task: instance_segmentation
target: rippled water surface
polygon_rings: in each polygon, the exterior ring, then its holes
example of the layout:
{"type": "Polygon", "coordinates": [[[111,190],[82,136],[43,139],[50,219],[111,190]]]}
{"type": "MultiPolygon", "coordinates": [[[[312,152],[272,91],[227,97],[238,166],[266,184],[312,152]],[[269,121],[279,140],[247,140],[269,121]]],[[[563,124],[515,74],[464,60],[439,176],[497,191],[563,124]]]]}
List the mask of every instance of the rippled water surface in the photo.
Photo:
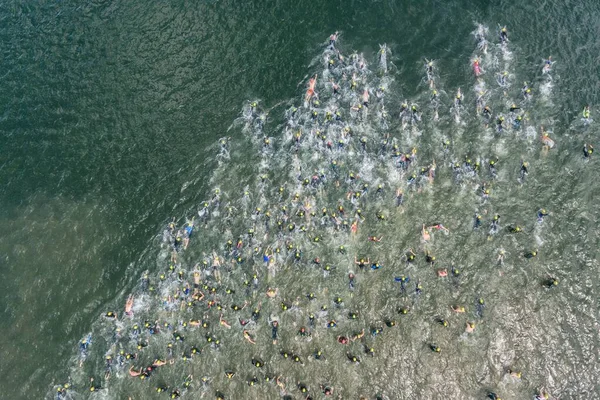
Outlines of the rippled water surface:
{"type": "Polygon", "coordinates": [[[57,385],[70,384],[64,398],[167,398],[177,387],[183,398],[215,398],[216,391],[232,399],[306,398],[301,385],[315,398],[325,397],[319,385],[332,386],[335,398],[484,398],[490,391],[509,399],[531,398],[544,387],[555,399],[592,398],[600,394],[598,250],[597,159],[584,160],[583,143],[598,144],[597,121],[585,126],[580,117],[583,105],[590,104],[593,119],[598,113],[600,7],[593,1],[494,2],[457,1],[215,2],[8,2],[0,7],[3,60],[0,64],[0,346],[0,385],[4,399],[56,398],[57,385]],[[181,227],[195,216],[190,246],[173,261],[163,231],[171,219],[181,227]],[[166,306],[163,299],[193,282],[194,270],[202,273],[204,299],[192,307],[166,306]],[[481,56],[485,98],[495,115],[488,128],[474,106],[480,89],[469,63],[481,56]],[[510,104],[522,101],[521,88],[526,80],[533,90],[532,100],[522,103],[523,127],[517,132],[510,127],[510,104]],[[404,126],[398,112],[404,99],[419,105],[423,121],[404,126]],[[148,381],[130,377],[127,369],[144,367],[163,357],[175,363],[159,367],[148,381]],[[425,77],[425,59],[434,60],[439,119],[435,121],[432,94],[425,77]],[[346,211],[335,216],[351,225],[362,210],[356,234],[321,215],[323,206],[332,212],[341,204],[346,211]],[[352,53],[363,54],[367,65],[359,74],[355,92],[350,87],[352,53]],[[307,81],[316,73],[321,104],[303,103],[307,81]],[[408,169],[398,168],[393,143],[404,153],[417,147],[417,158],[408,169]],[[489,28],[487,55],[478,50],[473,33],[478,22],[489,28]],[[468,158],[481,161],[481,172],[473,178],[453,171],[468,158]],[[406,180],[436,161],[435,183],[419,178],[415,189],[406,180]],[[186,338],[181,344],[166,327],[153,336],[142,325],[157,320],[186,338]],[[427,244],[421,240],[422,224],[442,223],[450,232],[433,231],[427,244]],[[246,342],[238,318],[247,319],[260,307],[260,316],[246,327],[257,344],[246,342]],[[382,269],[360,271],[354,255],[380,261],[382,269]],[[353,112],[365,87],[371,92],[368,114],[353,112]],[[201,264],[213,260],[213,252],[223,258],[220,278],[201,264]],[[312,312],[318,318],[308,338],[296,334],[312,312]],[[329,34],[341,31],[337,46],[345,61],[326,48],[329,34]],[[93,341],[82,364],[78,343],[91,331],[93,341]],[[451,108],[459,86],[464,96],[459,122],[451,108]],[[543,125],[557,145],[547,152],[539,139],[543,125]],[[135,295],[134,317],[121,316],[128,294],[135,295]],[[487,235],[493,214],[501,214],[501,232],[487,235]],[[511,42],[504,48],[498,45],[498,31],[506,24],[511,42]],[[206,304],[211,299],[223,305],[223,317],[232,328],[219,324],[219,312],[206,304]],[[339,335],[351,337],[364,329],[366,335],[344,346],[335,340],[339,335]],[[541,73],[542,61],[550,55],[555,62],[550,77],[541,73]],[[494,120],[500,114],[507,116],[506,131],[498,136],[494,120]],[[386,42],[388,71],[380,69],[378,51],[386,42]],[[118,365],[119,350],[138,354],[138,359],[118,365]],[[245,245],[234,255],[225,241],[241,237],[245,245]],[[285,204],[289,216],[282,233],[275,226],[285,204]],[[272,344],[270,321],[280,321],[278,344],[272,344]],[[508,71],[510,86],[500,89],[495,75],[508,71]],[[325,112],[341,109],[342,121],[326,122],[325,112]],[[303,179],[324,173],[325,183],[304,185],[303,179]],[[521,161],[530,163],[526,182],[518,180],[521,161]],[[181,325],[195,319],[209,321],[209,329],[181,325]],[[498,176],[492,179],[486,166],[498,157],[498,176]],[[329,77],[340,83],[342,94],[332,97],[329,77]],[[404,275],[411,277],[404,294],[395,278],[404,275]],[[282,350],[302,358],[301,364],[281,357],[282,350]],[[540,224],[535,217],[540,207],[551,212],[540,224]],[[261,259],[279,247],[270,268],[261,259]],[[482,228],[473,231],[474,214],[483,215],[482,228]],[[291,244],[302,250],[301,261],[294,263],[295,251],[286,249],[291,244]],[[101,317],[110,309],[118,312],[119,322],[101,317]],[[356,288],[348,290],[348,272],[356,273],[356,288]],[[560,283],[549,290],[541,286],[550,276],[560,283]],[[366,183],[370,187],[360,200],[350,200],[366,183]],[[285,389],[263,379],[280,375],[285,389]],[[407,264],[405,254],[412,247],[418,261],[407,264]],[[481,198],[481,183],[487,182],[491,198],[481,198]],[[404,204],[397,208],[395,191],[404,191],[404,204]],[[523,233],[508,234],[508,225],[521,225],[523,233]],[[90,377],[104,388],[90,394],[90,377]],[[279,288],[275,299],[265,297],[266,288],[279,288]],[[450,305],[464,305],[466,313],[452,313],[450,305]],[[255,356],[266,364],[258,370],[250,361],[255,356]],[[467,321],[476,323],[473,334],[464,332],[467,321]],[[221,341],[220,348],[206,341],[207,334],[221,341]],[[427,265],[425,252],[436,257],[436,265],[427,265]],[[114,358],[105,380],[106,355],[114,358]],[[522,254],[538,249],[538,256],[527,260],[522,254]],[[201,354],[183,360],[195,345],[201,354]],[[438,278],[436,270],[446,268],[450,277],[438,278]],[[376,98],[379,87],[386,87],[383,101],[376,98]],[[520,379],[510,376],[507,369],[523,372],[520,379]],[[190,373],[194,380],[186,391],[183,384],[190,373]],[[249,109],[251,100],[259,102],[254,116],[249,109]],[[359,365],[349,362],[348,354],[361,358],[359,365]],[[460,277],[452,277],[451,264],[461,271],[460,277]],[[385,327],[379,335],[370,335],[373,327],[385,327]],[[269,227],[264,221],[267,209],[272,215],[269,227]],[[252,387],[247,382],[255,376],[261,381],[252,387]],[[210,218],[201,212],[207,200],[210,218]],[[382,104],[390,115],[383,123],[382,104]],[[136,349],[148,337],[148,348],[136,349]],[[319,348],[325,359],[313,358],[319,348]],[[238,313],[230,307],[248,305],[238,313]],[[382,242],[366,240],[376,234],[382,242]],[[334,318],[338,327],[325,326],[334,318]],[[496,258],[504,251],[504,265],[496,258]]]}

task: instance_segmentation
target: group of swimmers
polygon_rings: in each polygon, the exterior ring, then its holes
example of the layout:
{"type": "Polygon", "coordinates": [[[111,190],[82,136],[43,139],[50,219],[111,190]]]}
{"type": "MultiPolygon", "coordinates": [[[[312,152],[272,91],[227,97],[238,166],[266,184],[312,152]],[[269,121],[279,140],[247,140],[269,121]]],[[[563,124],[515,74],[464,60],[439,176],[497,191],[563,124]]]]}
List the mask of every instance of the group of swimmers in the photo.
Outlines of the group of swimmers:
{"type": "MultiPolygon", "coordinates": [[[[287,176],[269,178],[270,163],[277,142],[265,134],[266,111],[255,100],[244,107],[245,128],[262,152],[255,190],[244,188],[240,199],[229,199],[221,189],[215,188],[210,199],[202,203],[197,217],[180,224],[169,221],[163,233],[163,248],[170,250],[163,269],[155,275],[145,272],[142,277],[139,292],[127,298],[123,314],[111,309],[102,316],[112,324],[112,342],[103,358],[104,385],[90,377],[89,392],[101,392],[113,376],[125,374],[148,384],[165,397],[178,398],[195,389],[206,391],[213,380],[210,370],[203,370],[198,377],[188,372],[178,381],[164,383],[165,371],[194,362],[210,350],[217,359],[232,338],[231,331],[245,347],[237,357],[247,365],[245,369],[225,368],[225,383],[241,379],[249,388],[271,383],[284,399],[341,396],[346,382],[332,382],[328,376],[313,384],[290,373],[273,373],[273,354],[302,367],[306,359],[327,360],[325,349],[308,347],[313,336],[331,337],[333,344],[346,347],[344,363],[359,365],[365,357],[376,357],[379,338],[398,324],[401,317],[412,312],[410,305],[400,305],[393,314],[376,315],[344,300],[360,290],[360,280],[369,273],[378,274],[383,269],[424,262],[441,279],[461,280],[461,269],[457,266],[441,267],[433,252],[433,237],[438,234],[451,235],[450,229],[438,220],[421,224],[414,246],[389,257],[379,253],[376,247],[395,239],[365,230],[387,225],[388,220],[401,212],[407,198],[413,199],[434,184],[437,166],[435,159],[419,167],[416,146],[402,147],[388,129],[374,133],[363,129],[368,122],[387,128],[396,120],[407,144],[424,117],[417,103],[401,102],[399,117],[388,114],[385,105],[390,83],[387,45],[381,46],[378,56],[381,78],[374,80],[364,57],[355,53],[346,58],[337,48],[339,33],[332,34],[322,57],[324,70],[309,79],[302,106],[288,108],[282,141],[291,156],[287,176]],[[343,277],[347,292],[326,297],[310,288],[302,298],[270,284],[276,275],[288,273],[291,268],[301,268],[330,287],[329,277],[343,277]],[[353,170],[353,157],[387,162],[403,179],[374,179],[366,161],[353,170]],[[219,245],[198,255],[189,252],[191,241],[207,238],[211,227],[222,238],[219,245]],[[346,254],[358,244],[373,252],[369,254],[346,254]],[[369,329],[355,329],[357,320],[371,319],[369,329]],[[335,273],[344,267],[333,260],[351,260],[347,272],[335,273]],[[269,347],[271,362],[254,349],[269,347]],[[300,344],[301,349],[291,350],[291,336],[300,344]],[[294,323],[280,316],[293,312],[294,323]],[[421,245],[422,253],[412,249],[421,245]]],[[[468,157],[449,164],[456,181],[480,181],[481,202],[491,202],[489,186],[483,181],[480,160],[468,157]]],[[[425,71],[435,122],[441,102],[435,62],[425,61],[425,71]]],[[[402,273],[394,278],[400,296],[418,298],[425,290],[421,280],[402,273]]],[[[476,333],[476,320],[484,317],[485,300],[477,296],[473,309],[473,317],[463,322],[465,335],[476,333]]],[[[501,230],[500,215],[492,214],[489,224],[488,238],[504,230],[508,234],[521,234],[524,229],[514,223],[501,230]]],[[[476,106],[486,127],[494,120],[490,106],[485,101],[486,93],[478,93],[476,106]]],[[[521,128],[526,103],[509,107],[514,131],[521,128]]],[[[80,366],[87,362],[93,335],[86,336],[80,343],[80,366]]],[[[458,116],[466,103],[459,88],[452,104],[458,116]]],[[[496,157],[486,161],[490,176],[495,179],[500,162],[496,157]]],[[[478,81],[484,77],[480,56],[471,64],[478,81]]],[[[459,316],[467,313],[467,306],[450,303],[447,309],[459,316]]],[[[548,289],[559,285],[559,279],[549,276],[540,283],[548,289]]],[[[230,398],[224,385],[212,391],[216,399],[230,398]]],[[[529,162],[521,161],[519,176],[522,183],[529,172],[529,162]]],[[[66,398],[72,387],[64,385],[57,388],[57,398],[66,398]]],[[[496,133],[502,133],[506,124],[502,115],[496,117],[496,133]]],[[[480,231],[484,216],[476,212],[472,228],[480,231]]],[[[501,28],[499,41],[503,47],[508,44],[508,30],[501,28]]],[[[542,144],[551,149],[555,144],[542,129],[542,144]]],[[[434,353],[443,353],[443,348],[431,340],[426,346],[434,353]]],[[[447,318],[439,317],[431,322],[445,328],[451,325],[447,318]]],[[[478,48],[487,53],[488,45],[483,35],[478,36],[478,48]]],[[[538,248],[524,252],[522,257],[533,260],[538,254],[538,248]]],[[[549,213],[543,208],[536,211],[539,224],[549,213]]],[[[594,148],[586,143],[583,154],[589,159],[594,148]]],[[[527,84],[522,91],[525,102],[532,92],[527,84]]],[[[518,380],[522,373],[507,369],[507,374],[518,380]]],[[[550,74],[552,61],[548,59],[542,72],[550,74]]],[[[222,151],[228,150],[229,140],[221,140],[222,151]]],[[[384,394],[375,393],[369,398],[386,399],[384,394]]],[[[223,364],[235,364],[237,360],[220,359],[223,364]]],[[[442,150],[446,154],[450,143],[444,140],[442,150]]],[[[489,392],[488,398],[499,400],[495,392],[489,392]]],[[[496,261],[505,263],[502,250],[496,261]]],[[[550,398],[543,390],[539,398],[550,398]]],[[[589,107],[583,116],[589,119],[589,107]]]]}

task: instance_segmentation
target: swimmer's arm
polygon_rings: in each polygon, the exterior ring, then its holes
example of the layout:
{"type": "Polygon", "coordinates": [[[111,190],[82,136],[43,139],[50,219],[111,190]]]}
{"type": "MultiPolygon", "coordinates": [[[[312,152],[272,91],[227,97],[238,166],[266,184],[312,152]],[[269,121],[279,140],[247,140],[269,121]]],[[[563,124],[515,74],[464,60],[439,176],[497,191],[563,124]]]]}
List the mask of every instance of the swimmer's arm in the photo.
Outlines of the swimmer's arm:
{"type": "Polygon", "coordinates": [[[280,378],[282,377],[278,376],[276,379],[276,382],[279,387],[283,390],[285,390],[285,385],[281,382],[280,378]]]}

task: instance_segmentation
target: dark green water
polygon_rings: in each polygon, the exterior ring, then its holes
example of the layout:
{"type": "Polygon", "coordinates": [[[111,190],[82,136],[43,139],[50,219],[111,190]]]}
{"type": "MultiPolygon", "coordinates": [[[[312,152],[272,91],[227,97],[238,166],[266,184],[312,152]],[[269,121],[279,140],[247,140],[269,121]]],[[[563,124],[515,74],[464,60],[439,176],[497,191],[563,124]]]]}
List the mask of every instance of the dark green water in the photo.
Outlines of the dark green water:
{"type": "MultiPolygon", "coordinates": [[[[78,341],[109,306],[120,304],[157,257],[154,239],[168,219],[194,213],[211,188],[207,181],[215,167],[215,141],[226,134],[241,140],[241,132],[228,129],[246,100],[260,98],[268,107],[298,97],[324,40],[335,30],[343,31],[341,46],[348,54],[353,48],[374,59],[379,43],[387,43],[392,50],[396,83],[407,98],[416,93],[422,76],[422,57],[436,59],[447,87],[462,85],[465,92],[471,73],[467,60],[475,48],[471,33],[475,22],[487,24],[493,33],[497,24],[508,25],[515,46],[514,73],[526,77],[538,73],[541,59],[550,55],[557,61],[553,105],[540,120],[554,121],[554,132],[566,137],[559,156],[540,165],[546,180],[540,179],[532,195],[557,211],[562,201],[565,232],[557,228],[556,253],[547,261],[563,271],[562,279],[583,280],[564,289],[561,299],[571,315],[591,320],[565,323],[560,332],[566,334],[557,343],[582,335],[586,338],[575,352],[556,357],[556,385],[566,393],[565,398],[579,398],[599,393],[596,367],[565,369],[570,373],[562,375],[559,368],[582,359],[598,362],[598,317],[597,209],[593,200],[598,194],[595,163],[584,168],[577,164],[581,143],[598,137],[594,126],[585,133],[569,130],[584,104],[598,104],[600,6],[592,0],[581,2],[496,2],[487,6],[475,1],[379,2],[155,2],[8,2],[0,6],[3,59],[0,65],[0,280],[0,383],[4,398],[42,398],[54,384],[66,380],[78,341]],[[572,186],[544,185],[558,173],[572,186]],[[581,383],[581,391],[565,389],[581,383]],[[567,192],[559,201],[555,198],[562,190],[567,192]]],[[[469,364],[469,352],[458,357],[458,364],[469,364]]],[[[448,206],[447,214],[460,208],[459,203],[448,206]]],[[[549,357],[547,348],[535,357],[549,357]]],[[[544,319],[553,319],[553,313],[547,310],[544,319]]],[[[233,158],[241,164],[246,156],[233,158]]]]}

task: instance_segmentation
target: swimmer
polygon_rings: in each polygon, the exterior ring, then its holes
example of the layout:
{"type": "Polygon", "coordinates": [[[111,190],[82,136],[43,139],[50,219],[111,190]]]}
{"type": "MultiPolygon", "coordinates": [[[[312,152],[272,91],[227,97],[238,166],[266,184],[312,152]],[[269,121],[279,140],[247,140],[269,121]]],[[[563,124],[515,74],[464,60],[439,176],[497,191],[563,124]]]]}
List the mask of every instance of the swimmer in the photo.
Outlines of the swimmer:
{"type": "Polygon", "coordinates": [[[584,158],[589,159],[591,156],[594,150],[593,146],[590,144],[584,144],[583,149],[584,158]]]}
{"type": "Polygon", "coordinates": [[[447,269],[440,269],[436,272],[438,277],[446,277],[448,276],[448,272],[447,269]]]}
{"type": "Polygon", "coordinates": [[[403,275],[399,277],[395,277],[394,279],[396,282],[400,282],[401,290],[400,288],[402,294],[403,293],[406,291],[406,284],[410,282],[410,277],[408,277],[404,275],[403,275]]]}
{"type": "Polygon", "coordinates": [[[422,292],[422,286],[420,282],[421,281],[417,281],[415,285],[415,293],[416,295],[420,295],[422,292]]]}
{"type": "Polygon", "coordinates": [[[428,228],[431,229],[435,229],[439,231],[443,231],[445,233],[449,233],[449,229],[445,227],[440,223],[435,223],[428,228]]]}
{"type": "Polygon", "coordinates": [[[329,40],[329,44],[330,48],[334,48],[336,43],[339,36],[339,34],[337,30],[336,32],[330,35],[329,40]]]}
{"type": "Polygon", "coordinates": [[[497,175],[497,166],[498,160],[497,158],[495,159],[490,159],[489,164],[488,162],[489,168],[489,170],[492,177],[496,177],[497,175]]]}
{"type": "Polygon", "coordinates": [[[134,299],[133,295],[130,295],[127,300],[126,302],[125,309],[125,314],[130,317],[133,316],[133,313],[132,309],[134,301],[134,299]]]}
{"type": "Polygon", "coordinates": [[[79,342],[80,359],[80,363],[79,366],[81,367],[83,363],[87,357],[88,353],[88,348],[92,343],[92,335],[90,332],[86,337],[79,342]]]}
{"type": "Polygon", "coordinates": [[[135,371],[133,366],[131,366],[128,372],[129,372],[129,375],[133,377],[137,377],[141,375],[142,373],[142,369],[141,367],[139,371],[135,371]]]}
{"type": "Polygon", "coordinates": [[[501,28],[500,36],[500,40],[502,44],[504,44],[508,42],[508,35],[506,26],[505,26],[501,28]]]}
{"type": "Polygon", "coordinates": [[[449,323],[444,319],[440,317],[438,317],[437,319],[436,317],[436,322],[440,325],[444,327],[448,327],[449,325],[449,323]]]}
{"type": "Polygon", "coordinates": [[[98,391],[103,388],[100,385],[96,384],[94,384],[94,378],[90,378],[90,384],[89,391],[92,392],[96,392],[98,391]]]}
{"type": "MultiPolygon", "coordinates": [[[[353,104],[350,109],[353,111],[357,112],[361,110],[362,110],[363,105],[361,104],[353,104]]],[[[340,148],[343,147],[343,143],[340,139],[339,146],[340,148]]]]}
{"type": "Polygon", "coordinates": [[[499,214],[495,214],[493,217],[490,230],[490,234],[496,234],[500,227],[499,224],[500,216],[499,214]]]}
{"type": "MultiPolygon", "coordinates": [[[[339,94],[340,89],[339,85],[335,83],[333,79],[330,79],[330,82],[332,86],[333,93],[335,94],[339,94]]],[[[339,116],[338,112],[336,112],[336,120],[339,116]]]]}
{"type": "Polygon", "coordinates": [[[530,251],[523,254],[524,257],[528,259],[534,258],[536,257],[538,253],[537,250],[532,250],[534,251],[530,251]]]}
{"type": "MultiPolygon", "coordinates": [[[[194,271],[193,277],[194,281],[194,287],[195,291],[197,291],[200,285],[201,281],[200,279],[201,275],[199,271],[194,271]]],[[[199,264],[196,264],[194,268],[196,269],[197,268],[199,264]]]]}
{"type": "Polygon", "coordinates": [[[496,122],[497,131],[500,132],[504,131],[503,130],[503,123],[505,118],[503,116],[499,116],[496,122]]]}
{"type": "Polygon", "coordinates": [[[346,353],[348,360],[356,364],[360,363],[360,358],[351,354],[351,353],[346,353]]]}
{"type": "Polygon", "coordinates": [[[317,75],[315,74],[309,81],[309,86],[306,92],[305,101],[308,102],[310,101],[312,97],[316,95],[315,88],[317,80],[317,75]]]}
{"type": "Polygon", "coordinates": [[[468,333],[473,333],[475,329],[475,324],[472,322],[467,322],[465,332],[468,333]]]}
{"type": "Polygon", "coordinates": [[[513,129],[515,130],[519,130],[521,127],[522,119],[523,119],[521,115],[517,115],[513,121],[513,129]]]}
{"type": "Polygon", "coordinates": [[[383,327],[373,327],[369,330],[371,330],[371,335],[374,337],[379,334],[382,333],[383,329],[383,327]]]}
{"type": "Polygon", "coordinates": [[[426,251],[425,258],[426,262],[429,264],[433,267],[436,261],[436,257],[432,255],[427,252],[426,251]]]}
{"type": "Polygon", "coordinates": [[[455,107],[459,107],[461,105],[462,101],[462,95],[461,90],[462,89],[458,88],[457,93],[455,97],[455,107]]]}
{"type": "Polygon", "coordinates": [[[430,76],[432,76],[434,72],[434,65],[433,61],[425,60],[426,62],[425,66],[427,75],[430,76]]]}
{"type": "Polygon", "coordinates": [[[501,248],[498,252],[497,260],[497,264],[501,266],[504,265],[505,251],[502,249],[501,248]]]}
{"type": "Polygon", "coordinates": [[[152,364],[152,366],[157,367],[159,367],[165,365],[167,362],[163,360],[159,359],[155,359],[152,364]]]}
{"type": "Polygon", "coordinates": [[[509,233],[520,233],[524,231],[522,230],[520,226],[516,225],[514,226],[510,225],[506,227],[506,229],[508,232],[509,233]]]}
{"type": "Polygon", "coordinates": [[[67,383],[63,385],[58,387],[57,390],[57,400],[60,400],[65,398],[65,395],[66,397],[68,393],[67,391],[70,387],[71,386],[67,383]]]}
{"type": "Polygon", "coordinates": [[[362,339],[364,337],[365,333],[364,329],[363,328],[360,332],[354,333],[351,340],[354,341],[359,340],[357,339],[362,339]]]}
{"type": "Polygon", "coordinates": [[[431,185],[433,183],[435,177],[436,165],[435,158],[430,166],[429,164],[428,171],[428,179],[431,185]]]}
{"type": "Polygon", "coordinates": [[[348,277],[349,279],[349,288],[350,290],[354,290],[355,286],[355,275],[353,273],[349,273],[348,277]]]}
{"type": "Polygon", "coordinates": [[[357,84],[357,78],[356,73],[353,73],[350,82],[350,88],[353,92],[356,88],[357,84]]]}
{"type": "Polygon", "coordinates": [[[359,266],[360,269],[362,269],[367,265],[370,263],[370,258],[367,258],[366,260],[363,258],[362,257],[359,261],[355,255],[355,264],[359,266]]]}
{"type": "Polygon", "coordinates": [[[412,104],[411,106],[411,110],[412,122],[415,123],[420,121],[421,119],[420,114],[419,116],[418,108],[416,104],[412,104]]]}
{"type": "Polygon", "coordinates": [[[476,110],[477,114],[480,114],[482,111],[485,105],[486,105],[484,95],[485,97],[486,92],[484,91],[480,91],[477,93],[476,102],[476,110]]]}
{"type": "Polygon", "coordinates": [[[403,315],[407,315],[409,311],[409,308],[404,306],[398,309],[398,313],[403,315]]]}
{"type": "Polygon", "coordinates": [[[382,236],[378,238],[375,236],[369,236],[368,239],[369,241],[374,242],[381,242],[381,241],[383,237],[384,236],[382,236]]]}
{"type": "Polygon", "coordinates": [[[306,327],[302,326],[298,331],[298,335],[302,337],[307,337],[311,336],[310,330],[309,332],[306,327]]]}
{"type": "Polygon", "coordinates": [[[297,382],[297,386],[300,392],[304,394],[304,393],[308,393],[309,389],[308,388],[306,385],[300,382],[297,382]]]}
{"type": "Polygon", "coordinates": [[[219,320],[220,324],[221,325],[227,328],[228,329],[232,328],[231,327],[223,318],[223,314],[220,314],[219,320]]]}
{"type": "Polygon", "coordinates": [[[542,389],[538,390],[534,398],[534,400],[546,400],[550,399],[550,396],[545,389],[542,389]]]}
{"type": "Polygon", "coordinates": [[[543,222],[544,218],[545,217],[549,215],[549,214],[546,210],[542,208],[537,211],[537,219],[538,223],[539,223],[543,222]]]}
{"type": "Polygon", "coordinates": [[[243,336],[248,342],[252,344],[256,344],[255,340],[252,337],[249,331],[247,330],[243,330],[243,336]]]}
{"type": "Polygon", "coordinates": [[[399,187],[396,192],[396,206],[398,207],[402,205],[403,203],[403,192],[399,187]]]}
{"type": "Polygon", "coordinates": [[[529,163],[524,161],[521,162],[520,175],[520,180],[523,181],[524,181],[529,171],[528,172],[529,163]]]}
{"type": "Polygon", "coordinates": [[[268,290],[267,288],[266,294],[268,298],[273,298],[277,296],[278,294],[278,289],[276,288],[269,288],[268,290]]]}
{"type": "Polygon", "coordinates": [[[357,220],[353,222],[351,226],[351,232],[353,235],[357,233],[358,227],[358,220],[357,220]]]}
{"type": "Polygon", "coordinates": [[[439,98],[439,94],[438,94],[437,90],[434,89],[432,92],[432,94],[430,100],[433,104],[437,104],[439,98]]]}
{"type": "Polygon", "coordinates": [[[454,281],[455,285],[458,286],[459,280],[461,274],[461,270],[460,270],[454,266],[452,266],[451,269],[452,276],[454,281]]]}
{"type": "Polygon", "coordinates": [[[487,54],[488,42],[485,37],[485,33],[487,32],[487,28],[482,27],[480,24],[478,29],[475,33],[475,37],[477,41],[477,48],[483,52],[485,54],[487,54]]]}
{"type": "Polygon", "coordinates": [[[254,357],[251,360],[252,364],[256,367],[258,368],[262,368],[264,364],[264,363],[261,359],[254,357]]]}
{"type": "Polygon", "coordinates": [[[401,104],[400,111],[400,118],[402,118],[408,109],[408,103],[406,100],[401,104]]]}
{"type": "Polygon", "coordinates": [[[427,61],[426,59],[426,66],[425,64],[427,78],[429,85],[429,86],[432,90],[435,86],[434,65],[433,61],[427,61]]]}
{"type": "Polygon", "coordinates": [[[474,223],[474,229],[476,229],[480,227],[482,222],[482,218],[484,218],[479,214],[475,214],[474,223]]]}
{"type": "Polygon", "coordinates": [[[544,64],[542,69],[542,73],[544,74],[547,74],[551,72],[552,66],[554,62],[552,60],[550,55],[548,58],[549,59],[544,60],[544,64]]]}
{"type": "Polygon", "coordinates": [[[110,319],[118,319],[117,315],[116,313],[112,311],[109,311],[104,314],[104,316],[105,318],[110,319]]]}
{"type": "Polygon", "coordinates": [[[279,324],[277,320],[273,320],[271,324],[272,328],[272,340],[274,345],[277,344],[278,330],[279,324]]]}
{"type": "Polygon", "coordinates": [[[522,375],[523,374],[519,371],[516,371],[509,369],[508,368],[506,372],[512,377],[517,379],[521,379],[522,375]]]}
{"type": "MultiPolygon", "coordinates": [[[[483,116],[487,119],[488,123],[492,118],[492,112],[490,107],[486,105],[483,109],[482,114],[483,112],[483,116]]],[[[488,126],[486,123],[486,127],[488,126]]]]}
{"type": "Polygon", "coordinates": [[[477,59],[475,59],[472,64],[473,70],[474,73],[476,77],[479,77],[482,73],[482,69],[481,71],[479,60],[477,59]]]}
{"type": "Polygon", "coordinates": [[[416,255],[412,249],[413,248],[409,248],[406,254],[405,255],[407,263],[410,263],[415,261],[416,259],[416,255]]]}
{"type": "Polygon", "coordinates": [[[553,148],[555,145],[555,141],[550,138],[548,133],[545,131],[544,130],[543,125],[541,128],[542,134],[541,136],[541,140],[544,145],[544,149],[548,150],[549,149],[553,148]]]}
{"type": "Polygon", "coordinates": [[[464,306],[452,305],[451,307],[452,311],[456,312],[457,313],[465,313],[465,308],[464,306]]]}
{"type": "Polygon", "coordinates": [[[588,105],[586,105],[583,110],[583,113],[582,113],[584,121],[589,121],[590,117],[590,106],[588,105]]]}
{"type": "Polygon", "coordinates": [[[531,88],[529,87],[527,82],[524,82],[524,84],[522,88],[522,94],[525,100],[529,100],[531,97],[531,88]]]}
{"type": "Polygon", "coordinates": [[[422,237],[423,241],[427,242],[431,239],[429,231],[427,230],[424,224],[422,226],[422,237]]]}
{"type": "Polygon", "coordinates": [[[333,395],[334,391],[335,390],[331,387],[327,385],[320,385],[322,392],[325,396],[329,396],[333,395]]]}
{"type": "Polygon", "coordinates": [[[542,285],[547,288],[552,288],[556,286],[558,286],[559,282],[558,278],[550,277],[548,278],[542,282],[542,285]]]}
{"type": "Polygon", "coordinates": [[[513,226],[514,225],[510,225],[507,227],[507,231],[510,233],[522,233],[523,231],[521,227],[517,225],[513,226]]]}
{"type": "Polygon", "coordinates": [[[362,95],[362,104],[366,107],[370,106],[369,105],[369,93],[367,88],[365,88],[362,95]]]}

